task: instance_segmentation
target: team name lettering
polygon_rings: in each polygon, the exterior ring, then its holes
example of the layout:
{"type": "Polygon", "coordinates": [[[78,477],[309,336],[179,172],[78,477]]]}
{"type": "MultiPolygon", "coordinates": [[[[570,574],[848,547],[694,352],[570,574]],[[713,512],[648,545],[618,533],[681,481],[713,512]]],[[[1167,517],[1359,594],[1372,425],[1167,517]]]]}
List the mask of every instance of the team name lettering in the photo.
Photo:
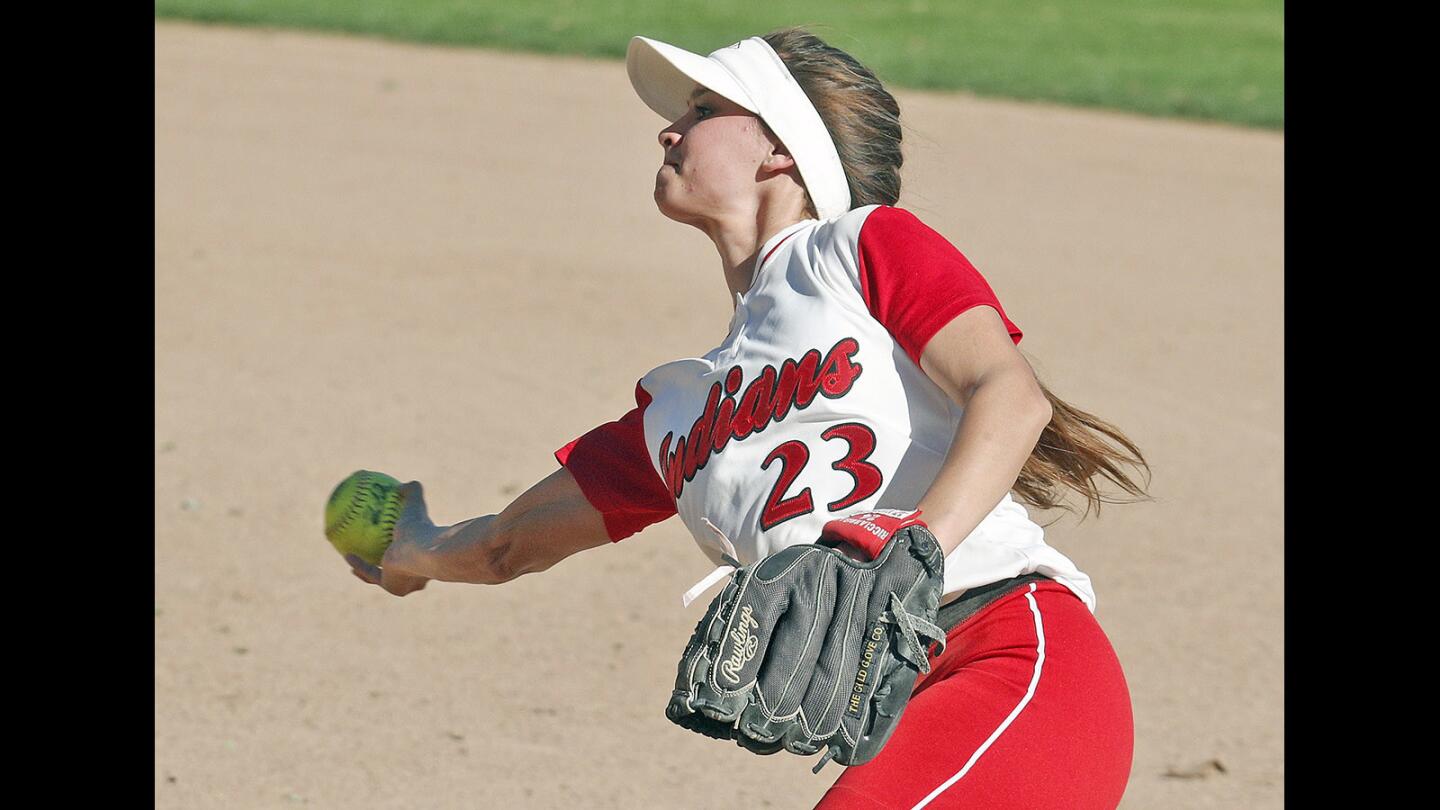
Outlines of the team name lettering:
{"type": "Polygon", "coordinates": [[[660,444],[658,458],[664,479],[674,498],[679,499],[684,487],[708,461],[712,453],[720,454],[731,440],[740,441],[764,430],[769,424],[783,420],[793,410],[804,410],[820,395],[833,400],[848,393],[863,370],[862,365],[851,360],[860,348],[855,338],[840,339],[823,357],[818,349],[810,349],[799,360],[785,359],[778,369],[767,364],[742,392],[743,372],[738,365],[729,369],[723,381],[714,383],[709,390],[704,408],[687,435],[676,438],[674,432],[668,433],[660,444]]]}
{"type": "Polygon", "coordinates": [[[752,607],[747,604],[741,608],[737,624],[730,633],[732,654],[720,664],[720,671],[730,683],[739,683],[739,670],[755,656],[758,649],[758,637],[750,633],[750,629],[758,629],[758,623],[754,620],[752,607]]]}

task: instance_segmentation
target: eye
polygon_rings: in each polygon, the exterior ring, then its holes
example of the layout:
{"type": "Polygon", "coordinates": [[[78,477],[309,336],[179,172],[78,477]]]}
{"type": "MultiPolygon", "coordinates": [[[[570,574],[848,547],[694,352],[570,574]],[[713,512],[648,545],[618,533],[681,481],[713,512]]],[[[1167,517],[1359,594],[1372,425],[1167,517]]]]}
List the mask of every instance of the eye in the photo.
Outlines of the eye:
{"type": "Polygon", "coordinates": [[[704,105],[696,105],[695,108],[697,118],[701,119],[705,118],[713,113],[713,109],[704,105]]]}

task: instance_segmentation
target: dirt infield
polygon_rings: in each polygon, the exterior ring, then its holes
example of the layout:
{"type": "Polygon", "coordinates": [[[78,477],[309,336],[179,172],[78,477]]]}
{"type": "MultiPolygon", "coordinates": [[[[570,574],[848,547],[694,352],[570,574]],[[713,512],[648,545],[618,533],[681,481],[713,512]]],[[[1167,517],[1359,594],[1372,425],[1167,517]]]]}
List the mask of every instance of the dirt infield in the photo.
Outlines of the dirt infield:
{"type": "MultiPolygon", "coordinates": [[[[724,337],[731,309],[712,246],[700,233],[661,218],[650,199],[661,123],[633,94],[620,63],[414,46],[330,36],[156,23],[156,804],[158,808],[809,807],[840,772],[788,754],[764,758],[678,729],[662,716],[679,654],[702,608],[681,609],[680,594],[710,568],[676,520],[499,588],[439,584],[401,600],[354,580],[321,534],[323,500],[339,478],[362,466],[425,482],[432,515],[445,524],[494,510],[554,468],[553,449],[631,406],[635,379],[663,360],[701,354],[724,337]]],[[[1156,503],[1107,507],[1098,521],[1060,517],[1047,536],[1094,578],[1099,616],[1125,667],[1135,702],[1137,757],[1123,808],[1280,808],[1283,804],[1283,135],[948,95],[898,92],[908,125],[904,205],[951,239],[982,269],[1025,336],[1022,347],[1056,394],[1122,426],[1152,461],[1156,503]]]]}

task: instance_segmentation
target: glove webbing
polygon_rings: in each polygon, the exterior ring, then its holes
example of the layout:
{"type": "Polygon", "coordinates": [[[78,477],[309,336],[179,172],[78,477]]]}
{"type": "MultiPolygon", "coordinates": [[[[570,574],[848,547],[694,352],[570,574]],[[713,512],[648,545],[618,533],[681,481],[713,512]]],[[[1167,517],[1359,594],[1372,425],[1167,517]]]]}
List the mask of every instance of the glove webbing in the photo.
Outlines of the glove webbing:
{"type": "Polygon", "coordinates": [[[900,629],[903,642],[897,651],[911,663],[917,666],[921,673],[928,674],[931,670],[928,653],[928,645],[921,645],[920,634],[930,641],[939,644],[937,655],[944,652],[946,641],[945,632],[935,624],[906,610],[903,603],[892,590],[889,595],[889,611],[880,616],[879,621],[895,624],[900,629]]]}

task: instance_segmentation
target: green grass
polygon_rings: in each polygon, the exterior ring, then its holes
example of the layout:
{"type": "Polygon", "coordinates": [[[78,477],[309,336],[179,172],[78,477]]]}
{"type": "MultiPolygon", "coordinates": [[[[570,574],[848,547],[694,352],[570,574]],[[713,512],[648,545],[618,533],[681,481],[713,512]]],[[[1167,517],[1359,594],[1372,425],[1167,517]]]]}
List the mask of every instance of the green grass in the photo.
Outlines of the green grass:
{"type": "Polygon", "coordinates": [[[869,2],[716,0],[240,0],[156,0],[156,17],[210,22],[340,31],[409,41],[620,58],[631,35],[645,34],[704,54],[743,37],[790,25],[802,25],[866,63],[887,83],[897,87],[971,91],[976,94],[1126,110],[1150,115],[1224,121],[1248,126],[1284,129],[1284,0],[873,0],[869,2]]]}

